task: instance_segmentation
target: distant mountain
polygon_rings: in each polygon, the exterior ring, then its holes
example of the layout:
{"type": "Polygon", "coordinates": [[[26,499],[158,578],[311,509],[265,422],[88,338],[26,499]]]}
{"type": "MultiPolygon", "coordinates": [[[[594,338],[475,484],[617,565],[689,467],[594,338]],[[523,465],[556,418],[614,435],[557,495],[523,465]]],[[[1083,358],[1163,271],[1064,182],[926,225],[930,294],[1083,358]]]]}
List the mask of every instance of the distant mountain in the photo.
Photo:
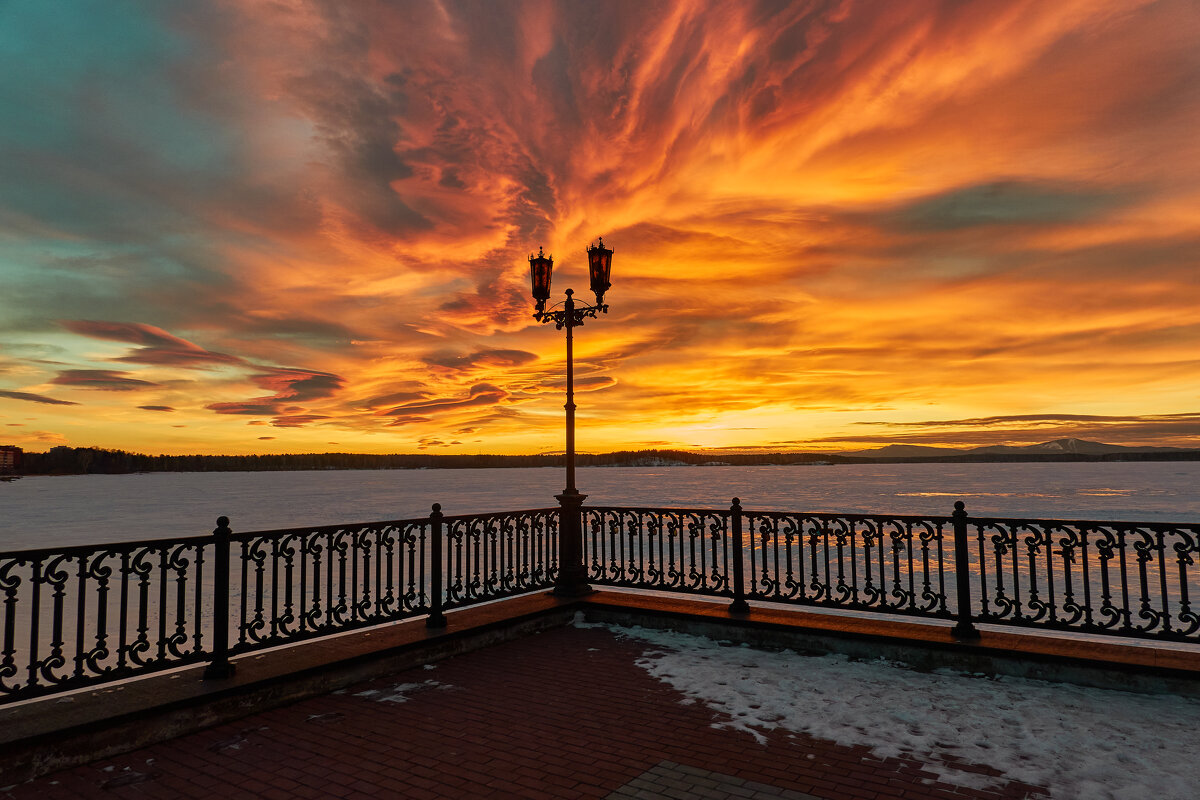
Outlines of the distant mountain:
{"type": "Polygon", "coordinates": [[[983,454],[1058,454],[1062,453],[1092,455],[1105,455],[1118,452],[1128,452],[1140,449],[1072,438],[1067,438],[1026,446],[1015,446],[1001,445],[973,448],[964,452],[983,454]]]}
{"type": "Polygon", "coordinates": [[[869,450],[853,451],[844,451],[836,453],[836,455],[847,456],[868,456],[876,458],[914,458],[933,457],[962,454],[968,451],[950,448],[914,445],[903,445],[897,444],[869,450]]]}
{"type": "Polygon", "coordinates": [[[965,452],[987,454],[1059,454],[1106,455],[1114,453],[1153,452],[1162,452],[1179,451],[1184,448],[1143,446],[1123,446],[1071,438],[1065,438],[1028,446],[1018,447],[1001,445],[997,446],[975,448],[965,452]]]}
{"type": "Polygon", "coordinates": [[[1119,453],[1186,452],[1187,448],[1142,446],[1123,446],[1070,438],[1064,438],[1027,446],[995,445],[965,449],[911,445],[890,445],[876,449],[856,451],[845,451],[838,454],[843,456],[881,458],[921,458],[966,455],[1051,455],[1062,454],[1101,456],[1119,453]]]}

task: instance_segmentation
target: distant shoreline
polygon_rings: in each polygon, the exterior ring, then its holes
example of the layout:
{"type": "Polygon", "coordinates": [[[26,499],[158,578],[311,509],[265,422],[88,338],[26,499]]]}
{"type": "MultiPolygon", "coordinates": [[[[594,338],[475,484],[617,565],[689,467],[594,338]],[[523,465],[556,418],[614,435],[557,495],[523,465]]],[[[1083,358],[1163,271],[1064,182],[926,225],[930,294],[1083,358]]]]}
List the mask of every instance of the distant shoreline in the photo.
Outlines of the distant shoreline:
{"type": "MultiPolygon", "coordinates": [[[[515,455],[358,454],[324,453],[276,455],[154,456],[91,448],[57,448],[47,453],[26,453],[23,466],[16,475],[126,474],[160,472],[234,472],[344,470],[523,468],[563,466],[563,454],[515,455]]],[[[857,464],[1151,462],[1200,462],[1200,450],[1130,451],[1097,454],[1081,453],[963,453],[939,455],[874,456],[809,453],[698,453],[668,450],[626,451],[598,454],[577,454],[576,465],[583,467],[830,466],[857,464]]]]}

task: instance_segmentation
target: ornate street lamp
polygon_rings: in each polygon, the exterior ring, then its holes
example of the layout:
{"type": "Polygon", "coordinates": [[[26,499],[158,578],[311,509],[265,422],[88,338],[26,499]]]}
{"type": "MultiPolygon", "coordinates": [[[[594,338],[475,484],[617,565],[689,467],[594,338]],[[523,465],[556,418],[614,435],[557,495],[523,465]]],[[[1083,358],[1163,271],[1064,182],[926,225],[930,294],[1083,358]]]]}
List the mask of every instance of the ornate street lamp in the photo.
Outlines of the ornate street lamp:
{"type": "Polygon", "coordinates": [[[591,592],[583,559],[583,539],[581,508],[586,495],[580,494],[575,485],[575,408],[573,386],[573,328],[583,325],[584,319],[609,311],[603,301],[604,294],[610,287],[610,273],[613,250],[605,248],[601,238],[597,244],[587,248],[590,285],[596,297],[596,305],[577,304],[573,297],[573,291],[568,289],[561,309],[546,310],[546,303],[549,299],[553,261],[540,247],[537,256],[529,256],[532,291],[536,304],[535,319],[543,323],[553,322],[558,330],[566,328],[566,487],[562,495],[555,495],[562,509],[559,536],[559,565],[554,594],[562,596],[577,596],[591,592]]]}

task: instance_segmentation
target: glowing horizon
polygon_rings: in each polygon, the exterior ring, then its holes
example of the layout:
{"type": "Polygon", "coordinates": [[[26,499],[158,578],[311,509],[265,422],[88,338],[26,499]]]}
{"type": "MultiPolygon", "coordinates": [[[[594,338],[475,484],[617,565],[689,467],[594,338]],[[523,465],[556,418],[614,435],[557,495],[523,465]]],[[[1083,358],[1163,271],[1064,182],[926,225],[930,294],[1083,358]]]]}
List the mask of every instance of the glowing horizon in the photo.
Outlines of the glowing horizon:
{"type": "Polygon", "coordinates": [[[585,247],[600,235],[614,250],[609,314],[577,330],[578,449],[593,452],[646,448],[835,451],[901,443],[966,447],[1074,437],[1127,445],[1200,446],[1200,8],[1184,0],[960,3],[370,3],[276,2],[47,4],[16,0],[0,7],[0,49],[17,68],[0,75],[0,309],[0,444],[96,446],[156,454],[326,452],[538,453],[562,450],[564,336],[533,321],[526,258],[540,246],[556,257],[552,302],[569,286],[588,300],[585,247]]]}

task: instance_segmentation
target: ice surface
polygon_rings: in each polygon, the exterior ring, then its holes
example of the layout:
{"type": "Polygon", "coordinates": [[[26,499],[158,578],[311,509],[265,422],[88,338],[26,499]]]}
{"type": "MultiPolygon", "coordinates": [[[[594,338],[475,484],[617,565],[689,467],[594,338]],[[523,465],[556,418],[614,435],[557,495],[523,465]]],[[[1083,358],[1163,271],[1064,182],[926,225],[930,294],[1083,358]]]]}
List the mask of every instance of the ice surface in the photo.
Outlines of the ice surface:
{"type": "Polygon", "coordinates": [[[988,678],[947,671],[927,673],[884,662],[855,662],[841,656],[803,656],[789,651],[767,652],[680,633],[613,626],[614,633],[647,642],[647,652],[637,663],[647,672],[719,714],[713,726],[742,730],[761,738],[764,731],[781,729],[852,746],[866,746],[878,757],[910,756],[949,783],[981,789],[999,784],[988,776],[955,768],[955,759],[997,769],[1005,778],[1050,788],[1052,798],[1088,800],[1151,798],[1158,800],[1192,800],[1200,795],[1200,760],[1195,759],[1194,738],[1200,719],[1200,701],[1176,696],[1138,694],[1011,677],[988,678]]]}
{"type": "MultiPolygon", "coordinates": [[[[441,503],[447,515],[556,506],[553,495],[563,490],[563,470],[551,468],[507,469],[191,473],[30,477],[0,485],[0,550],[210,534],[219,515],[230,516],[235,532],[427,516],[433,502],[441,503]]],[[[578,483],[591,505],[726,508],[735,495],[747,509],[948,515],[959,498],[973,515],[1110,520],[1200,522],[1200,462],[1126,462],[1122,463],[911,464],[814,466],[589,468],[579,470],[578,483]]]]}

